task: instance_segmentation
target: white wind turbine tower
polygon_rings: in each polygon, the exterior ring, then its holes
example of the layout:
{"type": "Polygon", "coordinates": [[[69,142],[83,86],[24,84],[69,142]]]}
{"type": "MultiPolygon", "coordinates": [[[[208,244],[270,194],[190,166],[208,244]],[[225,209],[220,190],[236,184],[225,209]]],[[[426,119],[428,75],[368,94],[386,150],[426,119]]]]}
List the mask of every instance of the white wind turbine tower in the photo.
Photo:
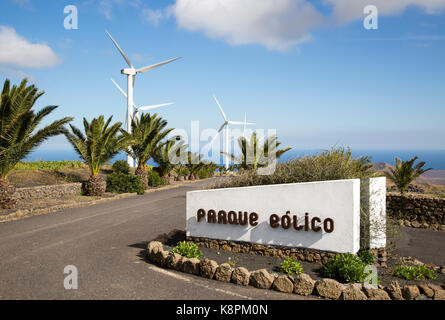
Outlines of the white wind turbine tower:
{"type": "MultiPolygon", "coordinates": [[[[138,73],[143,73],[156,68],[174,61],[180,59],[180,57],[175,58],[171,59],[155,64],[136,69],[134,68],[129,59],[108,31],[106,32],[118,50],[125,60],[129,67],[121,70],[121,73],[127,75],[127,93],[123,92],[123,90],[119,88],[125,95],[127,99],[127,114],[126,118],[127,128],[127,132],[131,132],[131,120],[133,116],[133,108],[137,109],[135,111],[136,116],[139,110],[145,110],[152,109],[156,106],[152,106],[142,107],[137,108],[134,106],[133,97],[133,92],[135,77],[138,73]]],[[[127,155],[127,160],[128,164],[132,167],[134,166],[134,161],[131,156],[127,155]]],[[[156,107],[164,106],[162,105],[157,105],[156,107]]]]}
{"type": "Polygon", "coordinates": [[[225,167],[227,171],[229,167],[229,146],[230,142],[229,135],[229,125],[244,125],[244,129],[246,125],[254,125],[254,123],[249,123],[245,121],[244,122],[236,121],[230,121],[226,116],[219,102],[216,97],[217,96],[213,96],[221,113],[224,120],[224,122],[219,129],[217,133],[210,143],[210,146],[215,141],[221,131],[225,128],[225,152],[224,150],[225,156],[225,167]]]}

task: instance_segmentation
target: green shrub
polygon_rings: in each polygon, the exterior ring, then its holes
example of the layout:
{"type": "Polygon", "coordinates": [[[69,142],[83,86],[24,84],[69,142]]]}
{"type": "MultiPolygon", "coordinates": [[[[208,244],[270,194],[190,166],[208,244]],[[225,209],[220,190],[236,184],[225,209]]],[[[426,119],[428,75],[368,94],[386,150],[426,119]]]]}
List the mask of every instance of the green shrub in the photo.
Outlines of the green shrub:
{"type": "Polygon", "coordinates": [[[112,168],[113,171],[118,173],[129,174],[130,172],[130,168],[126,160],[118,160],[113,163],[112,168]]]}
{"type": "Polygon", "coordinates": [[[158,173],[152,169],[147,169],[147,174],[148,182],[149,186],[154,187],[165,185],[165,181],[162,179],[158,173]]]}
{"type": "Polygon", "coordinates": [[[279,184],[305,182],[335,180],[343,179],[364,178],[374,176],[375,172],[371,168],[369,157],[353,158],[352,153],[349,148],[338,147],[329,149],[314,156],[308,156],[282,163],[277,163],[275,171],[271,174],[267,175],[261,175],[257,174],[256,170],[245,170],[237,176],[217,184],[214,188],[242,187],[245,186],[279,184]]]}
{"type": "Polygon", "coordinates": [[[119,193],[133,193],[135,192],[139,194],[144,194],[144,188],[140,177],[134,175],[126,174],[118,172],[114,172],[108,175],[107,174],[106,185],[106,192],[119,193]]]}
{"type": "Polygon", "coordinates": [[[431,269],[427,267],[422,265],[416,266],[404,265],[400,265],[395,268],[393,272],[393,275],[399,278],[407,280],[418,280],[435,279],[436,277],[435,272],[431,269]]]}
{"type": "Polygon", "coordinates": [[[365,250],[361,249],[357,254],[358,256],[362,261],[364,263],[367,265],[370,265],[374,264],[375,260],[375,258],[373,254],[368,250],[365,250]]]}
{"type": "Polygon", "coordinates": [[[172,249],[170,253],[176,253],[184,257],[189,258],[200,258],[202,257],[202,253],[199,249],[197,245],[195,243],[191,242],[182,241],[181,243],[180,241],[176,247],[172,249]]]}
{"type": "Polygon", "coordinates": [[[190,173],[189,169],[185,167],[181,166],[177,166],[179,167],[175,168],[176,173],[179,175],[187,176],[188,177],[190,173]]]}
{"type": "Polygon", "coordinates": [[[294,274],[299,274],[303,273],[303,269],[300,263],[296,261],[289,257],[290,258],[286,258],[281,264],[279,268],[279,269],[281,272],[289,274],[289,275],[294,274]]]}
{"type": "Polygon", "coordinates": [[[358,283],[363,282],[368,274],[364,271],[367,264],[362,261],[359,257],[349,253],[344,254],[336,255],[325,263],[325,264],[321,269],[321,274],[325,277],[335,279],[341,282],[354,283],[358,283]]]}

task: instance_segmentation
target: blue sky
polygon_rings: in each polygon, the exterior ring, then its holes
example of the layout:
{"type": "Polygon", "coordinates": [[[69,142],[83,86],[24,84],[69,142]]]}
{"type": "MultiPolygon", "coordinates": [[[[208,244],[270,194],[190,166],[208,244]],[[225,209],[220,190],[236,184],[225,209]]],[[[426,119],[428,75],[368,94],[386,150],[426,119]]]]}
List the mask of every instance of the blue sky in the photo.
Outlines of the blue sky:
{"type": "MultiPolygon", "coordinates": [[[[140,67],[182,55],[181,60],[136,77],[135,104],[140,105],[175,102],[174,106],[159,109],[159,113],[168,120],[170,127],[189,129],[191,120],[200,120],[200,129],[220,127],[222,119],[211,96],[216,94],[229,118],[242,121],[247,111],[247,120],[257,123],[255,128],[276,129],[280,142],[297,149],[321,149],[336,145],[346,145],[354,149],[445,149],[445,80],[445,1],[408,0],[374,1],[379,11],[378,30],[366,30],[363,26],[363,7],[370,1],[354,0],[276,0],[272,6],[270,0],[218,1],[193,0],[149,1],[98,0],[72,1],[2,0],[0,4],[0,82],[9,77],[15,84],[25,76],[47,93],[37,103],[38,108],[48,105],[59,105],[51,120],[68,115],[75,117],[74,124],[80,128],[83,117],[90,119],[99,115],[114,116],[115,121],[125,121],[126,102],[110,81],[111,76],[125,89],[126,81],[120,70],[126,64],[105,33],[105,28],[111,33],[136,66],[140,67]],[[64,30],[64,7],[71,4],[78,8],[79,30],[64,30]],[[10,55],[12,41],[21,41],[27,45],[26,55],[10,55]]],[[[71,149],[64,138],[60,137],[43,144],[41,149],[71,149]]]]}

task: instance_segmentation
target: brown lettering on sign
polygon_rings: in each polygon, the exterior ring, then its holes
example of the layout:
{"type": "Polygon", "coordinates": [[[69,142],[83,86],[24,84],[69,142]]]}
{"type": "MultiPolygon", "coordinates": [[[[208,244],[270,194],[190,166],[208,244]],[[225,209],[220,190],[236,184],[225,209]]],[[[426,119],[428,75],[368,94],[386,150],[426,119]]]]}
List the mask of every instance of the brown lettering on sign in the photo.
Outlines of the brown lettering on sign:
{"type": "Polygon", "coordinates": [[[281,225],[283,229],[289,229],[291,225],[291,219],[289,215],[290,213],[290,211],[287,211],[285,216],[284,214],[281,219],[281,225]]]}
{"type": "Polygon", "coordinates": [[[305,231],[309,231],[309,214],[307,213],[305,213],[305,223],[304,228],[305,226],[305,231]]]}
{"type": "MultiPolygon", "coordinates": [[[[271,227],[275,229],[280,227],[286,230],[291,228],[291,225],[297,231],[304,229],[306,231],[310,231],[319,232],[323,229],[326,233],[330,233],[334,231],[334,220],[330,218],[323,219],[323,223],[321,218],[317,217],[310,218],[309,213],[305,213],[304,219],[304,224],[299,225],[299,220],[297,215],[291,215],[291,211],[286,211],[285,215],[280,216],[276,214],[271,214],[269,218],[269,223],[271,227]]],[[[206,209],[198,209],[197,214],[197,222],[201,222],[207,216],[207,223],[215,223],[222,224],[239,225],[243,226],[248,224],[253,227],[258,226],[259,215],[255,212],[249,213],[245,211],[238,211],[238,215],[236,211],[232,210],[227,213],[223,210],[218,211],[218,213],[212,209],[208,210],[206,214],[206,209]]]]}
{"type": "Polygon", "coordinates": [[[324,231],[328,233],[330,233],[334,231],[334,223],[333,219],[329,218],[328,218],[324,220],[324,231]]]}
{"type": "Polygon", "coordinates": [[[228,216],[228,222],[229,224],[233,224],[237,225],[238,224],[237,215],[235,211],[229,211],[228,216]]]}
{"type": "Polygon", "coordinates": [[[312,218],[311,223],[311,229],[315,232],[319,232],[321,229],[321,227],[317,226],[316,223],[321,223],[321,219],[317,217],[313,217],[315,218],[312,218]]]}
{"type": "Polygon", "coordinates": [[[200,222],[202,218],[204,218],[206,213],[204,209],[199,209],[197,213],[197,221],[200,222]]]}
{"type": "Polygon", "coordinates": [[[208,211],[207,216],[207,222],[210,223],[216,223],[216,211],[211,209],[211,210],[208,211]]]}
{"type": "Polygon", "coordinates": [[[224,210],[220,210],[218,213],[218,224],[227,224],[226,212],[224,210]]]}
{"type": "Polygon", "coordinates": [[[273,228],[277,228],[279,227],[279,223],[280,219],[278,215],[276,214],[272,214],[270,217],[270,226],[273,228]]]}
{"type": "Polygon", "coordinates": [[[295,214],[293,217],[293,223],[294,229],[296,229],[298,231],[302,229],[303,228],[302,224],[300,227],[298,224],[298,218],[295,214]]]}
{"type": "Polygon", "coordinates": [[[248,213],[246,212],[239,211],[238,215],[238,219],[239,225],[246,225],[248,222],[248,216],[247,218],[248,213]]]}
{"type": "Polygon", "coordinates": [[[257,219],[258,221],[258,214],[254,212],[252,212],[251,214],[250,212],[249,219],[249,224],[252,226],[257,226],[258,224],[257,219]]]}

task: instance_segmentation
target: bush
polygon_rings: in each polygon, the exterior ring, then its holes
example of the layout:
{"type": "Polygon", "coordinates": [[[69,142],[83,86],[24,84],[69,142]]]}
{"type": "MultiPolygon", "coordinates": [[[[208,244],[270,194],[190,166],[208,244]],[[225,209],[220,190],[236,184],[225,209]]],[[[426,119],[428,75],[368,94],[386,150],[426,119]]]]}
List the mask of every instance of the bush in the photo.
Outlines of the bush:
{"type": "Polygon", "coordinates": [[[144,188],[140,177],[134,175],[126,174],[118,172],[114,172],[108,175],[107,174],[106,185],[106,192],[119,193],[133,193],[135,192],[139,194],[144,194],[144,188]]]}
{"type": "Polygon", "coordinates": [[[176,247],[172,249],[170,253],[176,253],[184,257],[189,258],[200,258],[202,257],[202,253],[199,249],[197,245],[195,243],[191,242],[182,241],[181,243],[180,241],[176,247]]]}
{"type": "Polygon", "coordinates": [[[367,264],[362,261],[359,257],[349,253],[337,255],[326,262],[326,263],[321,269],[321,274],[325,277],[335,279],[341,282],[354,283],[359,283],[363,282],[368,274],[364,271],[367,264]]]}
{"type": "Polygon", "coordinates": [[[281,264],[279,268],[280,271],[286,273],[290,275],[293,274],[299,274],[303,273],[303,269],[300,263],[296,261],[289,257],[290,258],[286,258],[281,264]]]}
{"type": "Polygon", "coordinates": [[[375,260],[375,258],[373,254],[368,250],[365,250],[361,249],[357,254],[358,256],[362,261],[364,263],[367,265],[369,265],[374,264],[375,260]]]}
{"type": "Polygon", "coordinates": [[[114,162],[112,166],[112,170],[117,173],[129,174],[130,172],[130,168],[128,164],[125,160],[118,160],[114,162]]]}
{"type": "Polygon", "coordinates": [[[369,157],[353,158],[350,149],[339,147],[322,152],[314,156],[308,156],[283,163],[277,163],[275,171],[269,175],[258,175],[256,171],[248,170],[243,172],[239,175],[216,185],[216,188],[238,187],[258,185],[264,185],[305,182],[335,180],[344,179],[364,178],[374,176],[375,172],[371,168],[369,157]]]}
{"type": "Polygon", "coordinates": [[[181,166],[177,166],[179,167],[175,168],[176,173],[179,175],[187,176],[188,177],[190,173],[189,169],[185,167],[181,166]]]}
{"type": "Polygon", "coordinates": [[[165,185],[165,181],[162,179],[158,173],[152,169],[147,169],[147,171],[148,185],[152,187],[156,187],[160,186],[165,185]]]}
{"type": "Polygon", "coordinates": [[[436,276],[433,270],[427,267],[422,265],[416,266],[404,265],[400,265],[395,268],[393,272],[393,275],[399,278],[407,280],[417,280],[436,279],[436,276]]]}

